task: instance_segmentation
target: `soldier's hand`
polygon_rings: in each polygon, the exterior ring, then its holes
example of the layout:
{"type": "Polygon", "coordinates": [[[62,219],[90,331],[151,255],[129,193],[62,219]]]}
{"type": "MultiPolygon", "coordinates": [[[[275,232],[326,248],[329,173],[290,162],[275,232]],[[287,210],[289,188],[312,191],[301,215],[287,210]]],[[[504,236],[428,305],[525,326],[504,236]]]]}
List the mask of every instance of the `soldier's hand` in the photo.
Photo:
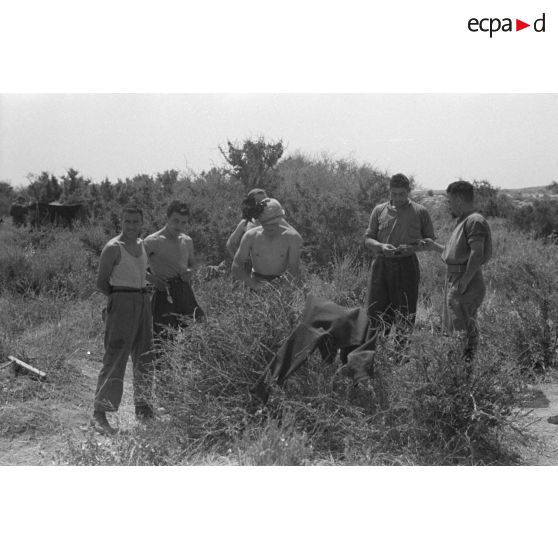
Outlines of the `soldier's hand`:
{"type": "Polygon", "coordinates": [[[419,240],[418,245],[423,249],[428,251],[435,250],[436,248],[436,244],[433,239],[429,238],[427,238],[419,240]]]}
{"type": "Polygon", "coordinates": [[[205,276],[206,280],[214,279],[216,278],[224,275],[226,271],[225,264],[225,262],[221,262],[218,266],[207,266],[205,276]]]}
{"type": "Polygon", "coordinates": [[[396,247],[390,244],[383,244],[381,248],[382,249],[382,253],[389,256],[389,255],[393,255],[397,249],[396,247]]]}
{"type": "Polygon", "coordinates": [[[158,291],[165,291],[168,287],[168,282],[165,280],[161,278],[156,276],[152,276],[151,281],[155,287],[158,291]]]}
{"type": "Polygon", "coordinates": [[[431,238],[426,238],[419,241],[419,245],[425,250],[437,252],[443,252],[444,248],[444,246],[439,244],[434,240],[431,238]]]}
{"type": "Polygon", "coordinates": [[[397,253],[403,255],[410,255],[414,253],[414,247],[410,245],[400,245],[397,249],[397,253]]]}

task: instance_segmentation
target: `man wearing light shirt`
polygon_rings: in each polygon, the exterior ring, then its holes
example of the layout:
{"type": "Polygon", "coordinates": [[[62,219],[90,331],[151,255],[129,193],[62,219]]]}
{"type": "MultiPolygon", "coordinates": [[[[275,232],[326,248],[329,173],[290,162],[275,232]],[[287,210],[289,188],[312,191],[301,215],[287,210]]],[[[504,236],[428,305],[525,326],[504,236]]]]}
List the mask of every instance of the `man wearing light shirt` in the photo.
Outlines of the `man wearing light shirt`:
{"type": "Polygon", "coordinates": [[[458,181],[449,185],[446,190],[449,209],[453,217],[457,218],[457,223],[450,238],[445,246],[428,240],[429,248],[442,253],[441,257],[447,266],[442,323],[444,330],[449,333],[455,331],[464,333],[465,343],[463,356],[467,360],[471,360],[476,352],[479,341],[479,332],[477,322],[477,312],[484,298],[486,291],[481,267],[488,262],[492,254],[492,239],[489,224],[483,216],[474,210],[474,187],[470,182],[458,181]]]}
{"type": "Polygon", "coordinates": [[[370,323],[369,338],[379,332],[389,333],[399,315],[403,320],[397,325],[405,334],[412,329],[415,319],[420,278],[420,269],[416,252],[425,249],[425,238],[434,239],[434,231],[430,217],[425,207],[409,199],[410,189],[410,180],[404,175],[399,173],[392,176],[390,180],[390,200],[374,207],[365,236],[365,248],[374,255],[368,287],[366,301],[370,323]]]}

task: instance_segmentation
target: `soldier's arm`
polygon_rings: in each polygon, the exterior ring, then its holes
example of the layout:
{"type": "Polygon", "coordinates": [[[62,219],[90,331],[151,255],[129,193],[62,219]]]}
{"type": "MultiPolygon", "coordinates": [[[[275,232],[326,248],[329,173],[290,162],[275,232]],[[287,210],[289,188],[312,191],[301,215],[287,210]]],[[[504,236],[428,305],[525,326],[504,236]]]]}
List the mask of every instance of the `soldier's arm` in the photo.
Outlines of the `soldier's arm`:
{"type": "Polygon", "coordinates": [[[426,209],[423,209],[420,213],[421,232],[422,240],[416,250],[417,251],[429,250],[436,251],[443,251],[444,247],[441,245],[434,242],[436,237],[430,215],[426,209]]]}
{"type": "MultiPolygon", "coordinates": [[[[165,290],[168,285],[167,281],[156,275],[152,271],[150,267],[146,273],[146,278],[148,282],[155,286],[156,290],[165,290]]],[[[151,263],[151,260],[156,253],[157,240],[150,238],[152,239],[147,238],[143,242],[146,253],[148,257],[148,263],[151,263]]]]}
{"type": "Polygon", "coordinates": [[[436,242],[431,238],[426,238],[422,240],[424,249],[441,253],[445,248],[445,246],[436,242]]]}
{"type": "Polygon", "coordinates": [[[488,224],[482,219],[472,217],[467,219],[464,228],[470,253],[466,269],[462,277],[460,278],[458,288],[461,293],[465,292],[470,281],[481,267],[484,261],[485,240],[490,231],[487,230],[488,224]]]}
{"type": "Polygon", "coordinates": [[[232,264],[232,273],[235,278],[243,282],[248,286],[254,289],[258,289],[259,285],[246,270],[245,264],[250,261],[250,255],[253,243],[254,236],[250,234],[243,236],[240,242],[240,245],[234,257],[232,264]]]}
{"type": "Polygon", "coordinates": [[[240,245],[241,240],[246,231],[247,222],[244,218],[237,226],[226,242],[226,250],[233,259],[240,245]]]}
{"type": "Polygon", "coordinates": [[[197,263],[194,252],[194,246],[193,241],[188,235],[185,240],[185,243],[188,251],[187,270],[181,273],[181,279],[185,282],[189,282],[191,279],[192,272],[197,263]]]}
{"type": "Polygon", "coordinates": [[[302,237],[293,230],[293,234],[289,235],[289,245],[287,269],[286,272],[293,277],[294,281],[298,283],[300,282],[300,259],[302,243],[302,237]]]}
{"type": "Polygon", "coordinates": [[[119,262],[120,256],[120,251],[118,246],[113,244],[107,244],[102,250],[99,263],[96,285],[101,292],[107,296],[109,296],[111,291],[109,280],[110,276],[115,265],[119,262]]]}
{"type": "Polygon", "coordinates": [[[459,284],[458,286],[460,293],[464,293],[473,277],[481,267],[484,259],[484,243],[482,239],[470,241],[469,246],[471,250],[466,269],[463,275],[459,280],[459,284]]]}
{"type": "Polygon", "coordinates": [[[377,238],[379,227],[379,211],[376,206],[373,210],[370,217],[368,229],[366,230],[364,242],[364,247],[374,255],[385,251],[388,252],[396,248],[390,244],[385,244],[378,241],[377,238]]]}

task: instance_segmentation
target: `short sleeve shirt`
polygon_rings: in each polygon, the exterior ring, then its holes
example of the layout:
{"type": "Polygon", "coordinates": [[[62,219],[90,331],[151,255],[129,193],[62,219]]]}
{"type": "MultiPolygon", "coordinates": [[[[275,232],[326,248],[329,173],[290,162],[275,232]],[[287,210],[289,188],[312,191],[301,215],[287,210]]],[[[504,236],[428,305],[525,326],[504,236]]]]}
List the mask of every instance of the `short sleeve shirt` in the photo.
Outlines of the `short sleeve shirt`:
{"type": "Polygon", "coordinates": [[[490,227],[487,221],[481,214],[474,212],[467,216],[457,224],[449,240],[446,245],[442,254],[442,259],[446,264],[453,265],[461,265],[466,264],[469,258],[471,250],[470,246],[472,242],[481,241],[484,243],[484,255],[483,264],[487,263],[492,254],[492,240],[490,227]]]}
{"type": "Polygon", "coordinates": [[[430,216],[426,208],[411,200],[400,208],[393,207],[389,201],[375,207],[371,214],[368,227],[365,236],[376,240],[382,243],[388,243],[395,246],[416,244],[425,237],[435,239],[434,230],[430,216]]]}

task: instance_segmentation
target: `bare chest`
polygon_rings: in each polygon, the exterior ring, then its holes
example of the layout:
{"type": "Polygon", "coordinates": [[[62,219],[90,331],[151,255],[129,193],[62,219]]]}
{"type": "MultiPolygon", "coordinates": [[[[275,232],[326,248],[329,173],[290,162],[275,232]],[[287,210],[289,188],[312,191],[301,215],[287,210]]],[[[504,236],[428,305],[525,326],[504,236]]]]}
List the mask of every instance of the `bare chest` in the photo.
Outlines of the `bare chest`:
{"type": "Polygon", "coordinates": [[[271,258],[284,257],[287,255],[289,246],[288,239],[285,235],[279,235],[271,237],[261,234],[255,239],[252,250],[252,254],[261,258],[271,258]]]}

